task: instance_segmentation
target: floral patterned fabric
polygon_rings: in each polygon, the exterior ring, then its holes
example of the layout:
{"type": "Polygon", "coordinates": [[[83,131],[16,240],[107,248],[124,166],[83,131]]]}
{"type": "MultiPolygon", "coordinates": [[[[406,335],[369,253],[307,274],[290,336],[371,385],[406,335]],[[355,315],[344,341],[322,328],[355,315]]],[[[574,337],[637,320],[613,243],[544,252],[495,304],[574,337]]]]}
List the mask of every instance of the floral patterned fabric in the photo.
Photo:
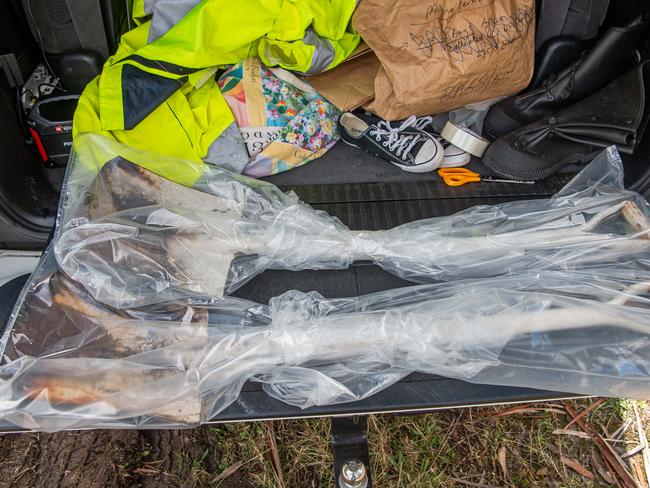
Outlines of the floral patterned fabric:
{"type": "Polygon", "coordinates": [[[339,138],[336,121],[340,115],[339,111],[310,87],[297,80],[295,84],[281,78],[255,58],[251,58],[230,67],[220,78],[218,84],[237,122],[251,159],[244,170],[244,174],[256,177],[266,176],[294,168],[322,156],[339,138]]]}

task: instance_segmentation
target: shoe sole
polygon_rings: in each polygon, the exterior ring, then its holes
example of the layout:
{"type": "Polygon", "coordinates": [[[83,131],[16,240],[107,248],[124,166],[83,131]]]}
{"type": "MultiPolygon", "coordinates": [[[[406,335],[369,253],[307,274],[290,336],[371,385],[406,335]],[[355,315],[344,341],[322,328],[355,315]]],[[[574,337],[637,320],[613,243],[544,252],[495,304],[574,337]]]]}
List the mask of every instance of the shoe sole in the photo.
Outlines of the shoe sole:
{"type": "MultiPolygon", "coordinates": [[[[576,154],[565,158],[549,166],[536,169],[531,169],[513,168],[495,159],[488,149],[482,160],[484,165],[499,175],[510,179],[524,181],[535,181],[547,178],[553,175],[566,166],[574,164],[585,164],[589,162],[599,154],[602,150],[581,154],[576,154]]],[[[521,160],[519,153],[506,146],[505,152],[510,154],[505,154],[506,158],[515,161],[521,160]]],[[[494,150],[497,154],[504,151],[494,150]]],[[[494,144],[493,144],[494,148],[501,149],[494,144]]]]}
{"type": "Polygon", "coordinates": [[[444,156],[440,165],[440,168],[447,168],[463,166],[469,163],[471,159],[471,155],[467,153],[463,153],[462,155],[444,156]]]}
{"type": "MultiPolygon", "coordinates": [[[[433,161],[415,166],[400,165],[400,164],[383,158],[379,155],[371,152],[366,151],[359,146],[346,140],[343,138],[339,139],[344,143],[350,146],[354,147],[374,156],[390,163],[404,171],[412,173],[421,173],[430,172],[438,169],[441,165],[442,158],[438,158],[438,160],[433,160],[433,161]]],[[[438,146],[438,154],[443,154],[442,146],[438,146]]]]}

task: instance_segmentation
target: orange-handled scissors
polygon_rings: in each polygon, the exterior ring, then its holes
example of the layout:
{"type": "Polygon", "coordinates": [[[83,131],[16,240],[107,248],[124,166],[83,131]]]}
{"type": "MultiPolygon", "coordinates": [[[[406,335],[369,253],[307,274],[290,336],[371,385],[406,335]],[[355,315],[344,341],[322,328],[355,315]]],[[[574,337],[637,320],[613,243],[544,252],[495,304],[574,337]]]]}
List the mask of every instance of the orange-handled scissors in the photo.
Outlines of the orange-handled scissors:
{"type": "Polygon", "coordinates": [[[442,168],[437,171],[438,175],[442,178],[445,184],[449,186],[460,186],[472,182],[486,181],[491,182],[513,183],[524,184],[533,184],[534,181],[511,180],[503,179],[498,179],[487,177],[483,177],[479,174],[465,168],[442,168]]]}

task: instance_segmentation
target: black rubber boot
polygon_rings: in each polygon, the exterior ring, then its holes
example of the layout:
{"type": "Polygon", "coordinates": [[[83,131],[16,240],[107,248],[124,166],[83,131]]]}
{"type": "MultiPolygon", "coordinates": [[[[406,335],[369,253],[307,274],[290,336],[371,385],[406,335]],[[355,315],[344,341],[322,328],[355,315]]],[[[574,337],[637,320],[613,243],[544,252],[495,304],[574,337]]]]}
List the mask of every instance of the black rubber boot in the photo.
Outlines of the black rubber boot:
{"type": "Polygon", "coordinates": [[[556,76],[551,77],[535,90],[508,98],[492,106],[484,121],[484,129],[489,137],[496,139],[521,127],[563,109],[592,94],[620,76],[633,66],[635,61],[635,49],[647,30],[649,22],[646,16],[638,18],[624,27],[609,28],[593,48],[585,52],[581,58],[556,76]]]}
{"type": "Polygon", "coordinates": [[[604,148],[615,144],[621,153],[633,153],[647,126],[650,110],[645,110],[650,86],[650,61],[646,61],[588,98],[553,115],[516,130],[491,144],[483,158],[483,163],[499,175],[518,180],[536,180],[548,177],[566,166],[590,162],[604,148]]]}

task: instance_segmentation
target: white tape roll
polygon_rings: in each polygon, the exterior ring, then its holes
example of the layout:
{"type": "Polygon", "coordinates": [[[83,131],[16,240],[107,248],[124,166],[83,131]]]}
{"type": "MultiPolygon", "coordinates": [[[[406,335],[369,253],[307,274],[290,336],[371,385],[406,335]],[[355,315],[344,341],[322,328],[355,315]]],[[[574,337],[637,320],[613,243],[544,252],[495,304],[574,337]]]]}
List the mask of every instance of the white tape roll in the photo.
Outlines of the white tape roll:
{"type": "Polygon", "coordinates": [[[441,133],[441,137],[468,153],[475,156],[480,157],[483,155],[490,143],[489,141],[483,138],[467,128],[460,127],[449,121],[448,120],[441,133]]]}

